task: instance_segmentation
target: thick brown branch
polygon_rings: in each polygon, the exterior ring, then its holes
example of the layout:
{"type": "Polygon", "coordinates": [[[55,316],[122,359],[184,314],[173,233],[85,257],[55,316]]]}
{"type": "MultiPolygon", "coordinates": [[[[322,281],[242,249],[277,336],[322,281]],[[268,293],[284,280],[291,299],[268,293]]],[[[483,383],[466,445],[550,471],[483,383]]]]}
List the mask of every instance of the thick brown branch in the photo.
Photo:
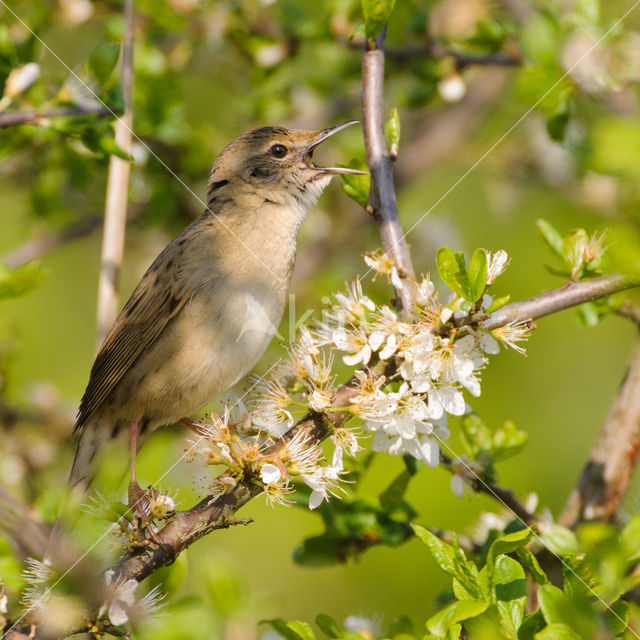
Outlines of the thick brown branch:
{"type": "Polygon", "coordinates": [[[616,274],[612,274],[581,282],[570,282],[559,288],[542,294],[531,299],[507,305],[480,322],[481,329],[491,329],[522,321],[535,319],[587,302],[611,295],[640,285],[640,278],[616,274]]]}
{"type": "Polygon", "coordinates": [[[118,116],[120,109],[99,105],[90,107],[59,107],[50,109],[46,111],[31,110],[11,111],[0,113],[0,128],[6,128],[19,125],[27,124],[42,125],[52,118],[67,117],[83,117],[87,116],[104,117],[118,116]]]}
{"type": "Polygon", "coordinates": [[[632,354],[629,367],[604,423],[591,449],[588,460],[583,470],[577,485],[570,496],[559,521],[566,526],[573,527],[583,521],[611,521],[615,519],[621,502],[627,490],[640,453],[640,338],[638,338],[632,354]]]}
{"type": "Polygon", "coordinates": [[[407,243],[400,223],[393,178],[392,161],[387,150],[385,141],[383,96],[384,84],[384,48],[385,28],[377,39],[369,39],[363,57],[362,111],[365,146],[371,178],[370,202],[373,208],[373,213],[379,227],[383,247],[385,251],[394,261],[399,273],[402,286],[396,288],[397,306],[402,315],[407,315],[412,307],[411,294],[412,289],[410,280],[413,275],[413,267],[407,243]]]}

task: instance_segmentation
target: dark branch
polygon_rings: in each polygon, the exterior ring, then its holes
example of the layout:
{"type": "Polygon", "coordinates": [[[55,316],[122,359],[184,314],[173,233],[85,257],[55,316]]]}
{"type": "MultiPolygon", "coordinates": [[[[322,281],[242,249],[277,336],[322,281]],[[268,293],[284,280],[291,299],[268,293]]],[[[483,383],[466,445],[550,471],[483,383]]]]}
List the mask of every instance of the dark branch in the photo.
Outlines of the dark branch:
{"type": "Polygon", "coordinates": [[[573,527],[584,521],[615,521],[622,500],[629,486],[640,452],[640,337],[632,353],[629,367],[604,423],[591,449],[588,460],[583,470],[577,485],[570,496],[559,521],[566,526],[573,527]]]}
{"type": "Polygon", "coordinates": [[[46,111],[30,110],[12,111],[0,113],[0,128],[5,128],[25,124],[44,125],[48,119],[63,117],[84,117],[88,116],[103,117],[117,117],[121,112],[121,110],[100,105],[93,107],[57,107],[46,111]]]}
{"type": "Polygon", "coordinates": [[[413,267],[407,243],[400,223],[393,178],[392,163],[385,143],[383,98],[384,84],[384,54],[383,50],[386,27],[378,37],[367,41],[367,49],[363,55],[362,113],[365,144],[368,163],[371,174],[370,204],[373,208],[373,214],[378,224],[384,250],[394,261],[399,273],[402,287],[396,288],[397,307],[402,315],[409,314],[412,304],[411,279],[413,275],[413,267]]]}
{"type": "Polygon", "coordinates": [[[441,452],[440,457],[440,462],[452,472],[462,476],[465,482],[476,492],[485,494],[497,500],[501,505],[509,510],[525,524],[529,526],[536,524],[540,521],[536,515],[528,511],[524,505],[520,502],[512,491],[499,486],[492,482],[488,482],[482,478],[467,465],[459,465],[449,456],[441,452]]]}

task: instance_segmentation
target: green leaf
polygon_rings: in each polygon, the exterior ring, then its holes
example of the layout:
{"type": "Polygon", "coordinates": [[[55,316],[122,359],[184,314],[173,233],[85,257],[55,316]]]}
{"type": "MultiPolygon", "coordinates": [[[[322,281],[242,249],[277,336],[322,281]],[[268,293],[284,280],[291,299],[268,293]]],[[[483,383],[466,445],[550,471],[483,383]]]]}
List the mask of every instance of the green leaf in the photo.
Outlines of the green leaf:
{"type": "Polygon", "coordinates": [[[427,622],[427,628],[433,634],[440,637],[444,637],[452,625],[477,616],[484,612],[488,607],[490,603],[485,600],[460,600],[452,603],[444,609],[433,616],[427,622]]]}
{"type": "Polygon", "coordinates": [[[613,634],[617,637],[622,635],[626,630],[628,626],[630,611],[629,604],[623,600],[619,600],[612,604],[606,614],[613,634]]]}
{"type": "Polygon", "coordinates": [[[482,599],[482,591],[479,584],[478,570],[474,563],[468,560],[462,550],[457,546],[448,544],[426,529],[418,525],[412,525],[415,534],[427,547],[433,558],[443,571],[454,577],[458,581],[470,598],[482,599]]]}
{"type": "Polygon", "coordinates": [[[437,251],[436,262],[439,274],[446,285],[461,297],[465,298],[468,290],[468,278],[464,261],[464,258],[461,253],[456,254],[448,247],[442,247],[437,251]]]}
{"type": "Polygon", "coordinates": [[[582,636],[576,633],[568,626],[564,624],[555,623],[549,625],[535,635],[535,640],[585,640],[582,636]]]}
{"type": "Polygon", "coordinates": [[[542,612],[539,608],[537,611],[525,615],[522,623],[518,631],[518,640],[533,640],[536,633],[544,628],[546,625],[542,612]]]}
{"type": "Polygon", "coordinates": [[[412,476],[408,470],[403,470],[392,482],[379,496],[379,501],[382,507],[386,509],[392,509],[398,506],[403,500],[411,480],[412,476]]]}
{"type": "Polygon", "coordinates": [[[278,633],[286,638],[286,640],[315,640],[315,635],[311,627],[308,623],[297,621],[287,622],[281,618],[274,618],[276,619],[260,620],[261,623],[271,625],[278,633]]]}
{"type": "Polygon", "coordinates": [[[576,313],[582,326],[586,328],[591,328],[595,326],[599,323],[600,317],[598,310],[598,306],[593,302],[586,302],[576,307],[576,313]]]}
{"type": "Polygon", "coordinates": [[[90,54],[87,62],[89,71],[98,82],[101,85],[105,84],[115,67],[117,63],[120,51],[120,43],[109,43],[103,42],[94,47],[90,54]]]}
{"type": "Polygon", "coordinates": [[[584,264],[585,254],[585,250],[589,242],[589,237],[584,229],[574,229],[563,239],[563,251],[566,260],[571,266],[574,273],[579,273],[584,264]]]}
{"type": "Polygon", "coordinates": [[[511,553],[525,546],[530,540],[533,534],[531,528],[526,528],[505,535],[498,538],[492,543],[487,556],[487,566],[492,568],[496,559],[499,555],[511,553]]]}
{"type": "Polygon", "coordinates": [[[408,616],[404,615],[393,620],[390,625],[389,632],[389,636],[394,637],[401,635],[404,636],[412,635],[414,632],[414,628],[413,624],[411,620],[408,616]]]}
{"type": "Polygon", "coordinates": [[[389,18],[394,8],[395,0],[362,0],[362,6],[365,24],[365,30],[367,38],[375,38],[380,32],[389,18]]]}
{"type": "Polygon", "coordinates": [[[114,155],[124,160],[132,161],[132,157],[123,150],[116,144],[113,133],[113,129],[110,125],[107,131],[104,128],[91,124],[84,128],[80,136],[82,143],[91,151],[100,156],[105,156],[114,155]]]}
{"type": "Polygon", "coordinates": [[[321,631],[326,635],[331,638],[337,638],[340,636],[340,632],[337,623],[334,618],[326,614],[320,614],[317,615],[315,620],[316,624],[321,631]]]}
{"type": "Polygon", "coordinates": [[[401,128],[400,120],[397,108],[395,106],[391,111],[390,118],[386,124],[385,129],[385,135],[390,154],[393,157],[397,156],[399,144],[400,142],[401,128]]]}
{"type": "Polygon", "coordinates": [[[536,227],[543,239],[556,255],[560,257],[564,260],[565,259],[565,255],[563,247],[563,238],[551,223],[543,219],[538,219],[536,222],[536,227]]]}
{"type": "Polygon", "coordinates": [[[475,459],[481,451],[489,451],[492,447],[492,435],[491,431],[477,414],[471,413],[462,417],[461,423],[463,443],[469,454],[475,459]]]}
{"type": "Polygon", "coordinates": [[[490,314],[498,310],[510,302],[511,296],[507,295],[494,299],[490,306],[485,310],[485,313],[490,314]]]}
{"type": "MultiPolygon", "coordinates": [[[[370,184],[371,180],[370,175],[356,175],[340,174],[342,181],[342,188],[346,195],[347,195],[364,208],[368,207],[369,201],[370,184]]],[[[368,169],[365,164],[353,158],[347,167],[362,170],[368,169]]]]}
{"type": "Polygon", "coordinates": [[[496,559],[493,578],[497,607],[503,630],[507,632],[509,636],[515,640],[524,616],[527,593],[525,573],[521,565],[513,559],[505,555],[501,555],[496,559]]]}
{"type": "Polygon", "coordinates": [[[0,263],[0,301],[25,295],[39,286],[46,277],[48,272],[40,266],[40,263],[36,261],[31,261],[13,270],[0,263]]]}
{"type": "Polygon", "coordinates": [[[292,621],[287,624],[287,627],[293,631],[302,640],[315,640],[315,635],[312,628],[310,624],[300,621],[292,621]]]}
{"type": "Polygon", "coordinates": [[[513,422],[508,420],[493,434],[493,457],[494,461],[506,460],[518,454],[524,448],[528,441],[528,435],[525,431],[518,430],[513,422]]]}
{"type": "Polygon", "coordinates": [[[541,585],[546,584],[549,582],[545,572],[542,569],[537,559],[531,551],[523,547],[517,550],[517,553],[523,566],[528,569],[530,573],[536,582],[541,585]]]}
{"type": "Polygon", "coordinates": [[[549,526],[548,531],[541,537],[544,543],[554,554],[562,556],[575,555],[579,550],[578,540],[573,532],[567,528],[554,523],[549,526]]]}
{"type": "Polygon", "coordinates": [[[627,556],[627,561],[630,563],[637,561],[640,557],[640,514],[633,516],[624,527],[621,533],[620,539],[622,547],[627,556]]]}
{"type": "Polygon", "coordinates": [[[341,545],[339,540],[329,535],[312,536],[303,540],[302,545],[296,548],[293,553],[293,558],[296,563],[304,566],[317,567],[329,566],[340,562],[341,545]]]}
{"type": "Polygon", "coordinates": [[[566,88],[559,94],[557,103],[554,109],[548,114],[546,122],[546,128],[549,135],[554,141],[560,142],[564,140],[570,119],[571,107],[571,100],[572,88],[566,88]]]}
{"type": "Polygon", "coordinates": [[[475,302],[482,298],[487,285],[487,258],[484,249],[476,249],[471,259],[467,270],[469,283],[469,289],[466,299],[471,302],[475,302]]]}

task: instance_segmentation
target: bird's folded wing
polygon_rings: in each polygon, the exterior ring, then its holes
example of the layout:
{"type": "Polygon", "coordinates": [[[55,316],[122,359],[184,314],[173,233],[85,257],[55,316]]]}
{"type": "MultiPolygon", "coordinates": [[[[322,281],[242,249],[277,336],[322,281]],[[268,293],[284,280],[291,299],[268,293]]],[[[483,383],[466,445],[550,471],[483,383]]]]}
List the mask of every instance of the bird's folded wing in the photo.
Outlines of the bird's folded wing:
{"type": "Polygon", "coordinates": [[[120,313],[102,345],[91,370],[90,379],[80,405],[75,430],[80,429],[93,415],[142,353],[158,338],[169,321],[178,314],[189,299],[192,292],[187,291],[186,279],[180,277],[181,266],[184,250],[179,235],[157,258],[145,274],[120,313]]]}

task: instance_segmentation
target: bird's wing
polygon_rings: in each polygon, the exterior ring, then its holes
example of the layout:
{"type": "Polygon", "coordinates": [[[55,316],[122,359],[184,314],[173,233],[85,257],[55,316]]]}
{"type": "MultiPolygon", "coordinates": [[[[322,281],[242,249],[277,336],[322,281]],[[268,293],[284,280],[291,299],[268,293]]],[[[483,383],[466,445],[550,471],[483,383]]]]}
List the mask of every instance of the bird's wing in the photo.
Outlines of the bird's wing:
{"type": "Polygon", "coordinates": [[[187,236],[184,231],[164,249],[147,271],[121,311],[102,345],[91,370],[89,382],[81,401],[75,428],[80,430],[88,421],[132,366],[141,353],[154,343],[170,320],[177,315],[190,298],[192,292],[188,291],[189,279],[181,277],[181,268],[187,244],[187,236]]]}

